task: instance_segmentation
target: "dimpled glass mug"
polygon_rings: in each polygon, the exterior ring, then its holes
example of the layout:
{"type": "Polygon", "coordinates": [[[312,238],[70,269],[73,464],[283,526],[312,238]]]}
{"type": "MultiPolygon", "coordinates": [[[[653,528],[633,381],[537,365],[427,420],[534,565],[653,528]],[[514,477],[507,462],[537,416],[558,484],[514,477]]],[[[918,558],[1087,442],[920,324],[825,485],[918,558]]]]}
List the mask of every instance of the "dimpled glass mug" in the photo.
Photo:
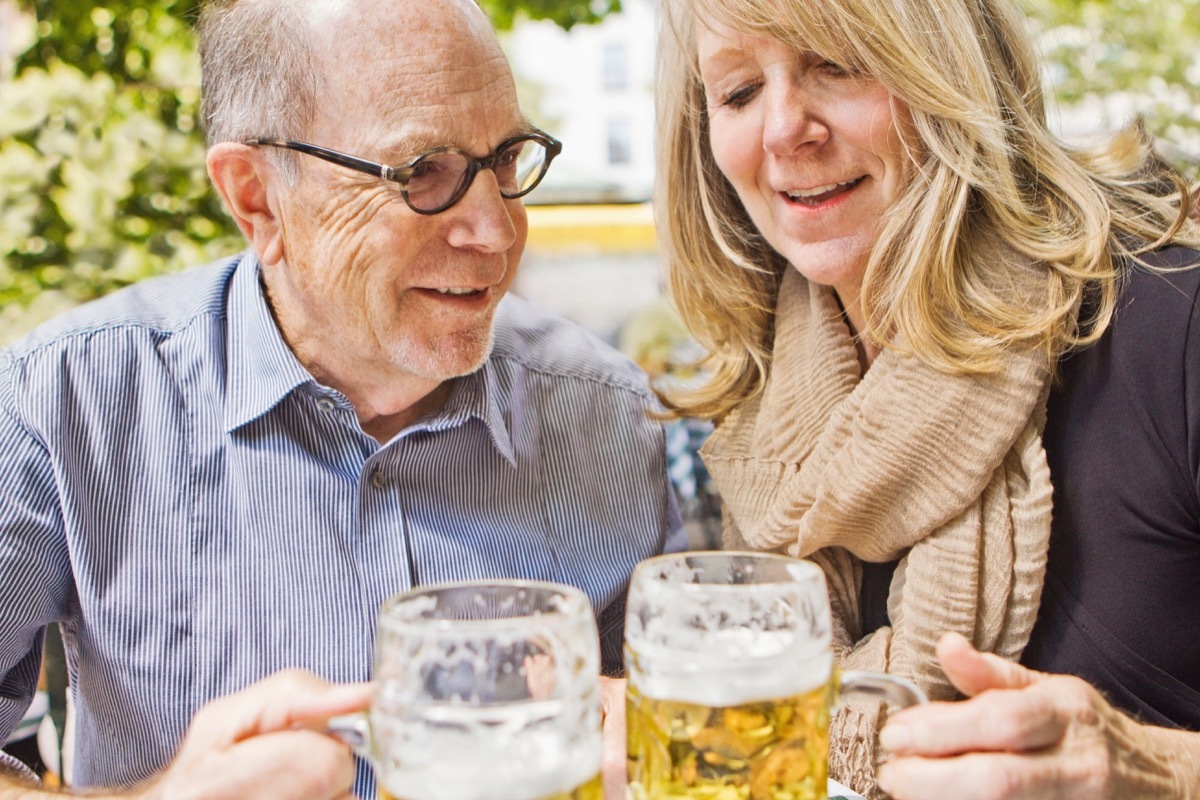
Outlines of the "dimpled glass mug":
{"type": "Polygon", "coordinates": [[[602,797],[598,635],[590,602],[580,590],[552,583],[498,580],[436,585],[397,595],[384,604],[379,614],[375,655],[374,696],[366,718],[336,720],[331,728],[373,764],[380,800],[595,800],[602,797]]]}
{"type": "Polygon", "coordinates": [[[777,554],[727,552],[685,552],[648,559],[635,567],[628,598],[626,625],[628,800],[700,798],[707,800],[822,800],[826,797],[830,715],[842,697],[863,696],[905,706],[926,701],[919,688],[902,678],[874,673],[839,673],[832,658],[830,610],[823,571],[813,563],[777,554]]]}

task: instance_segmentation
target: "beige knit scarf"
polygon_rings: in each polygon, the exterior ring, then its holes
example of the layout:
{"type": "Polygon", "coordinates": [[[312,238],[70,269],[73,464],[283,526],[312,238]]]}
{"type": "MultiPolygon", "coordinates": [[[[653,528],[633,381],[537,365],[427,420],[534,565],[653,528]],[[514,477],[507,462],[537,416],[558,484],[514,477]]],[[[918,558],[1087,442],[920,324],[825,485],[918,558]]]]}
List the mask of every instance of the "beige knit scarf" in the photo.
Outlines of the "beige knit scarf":
{"type": "MultiPolygon", "coordinates": [[[[1039,602],[1050,528],[1051,484],[1041,439],[1049,374],[1045,357],[1013,353],[999,374],[987,377],[950,375],[928,367],[915,358],[884,350],[863,377],[851,335],[832,290],[808,282],[789,268],[780,289],[772,367],[764,391],[724,419],[701,452],[725,503],[725,546],[730,549],[780,550],[816,561],[826,570],[835,621],[835,644],[842,668],[885,671],[911,678],[935,700],[956,696],[933,655],[935,642],[944,631],[960,631],[979,648],[1014,660],[1027,644],[1039,602]],[[862,560],[878,562],[902,557],[891,586],[887,607],[893,625],[862,639],[859,605],[862,560]]],[[[857,706],[840,710],[832,726],[831,776],[873,796],[876,736],[881,709],[857,706]]]]}

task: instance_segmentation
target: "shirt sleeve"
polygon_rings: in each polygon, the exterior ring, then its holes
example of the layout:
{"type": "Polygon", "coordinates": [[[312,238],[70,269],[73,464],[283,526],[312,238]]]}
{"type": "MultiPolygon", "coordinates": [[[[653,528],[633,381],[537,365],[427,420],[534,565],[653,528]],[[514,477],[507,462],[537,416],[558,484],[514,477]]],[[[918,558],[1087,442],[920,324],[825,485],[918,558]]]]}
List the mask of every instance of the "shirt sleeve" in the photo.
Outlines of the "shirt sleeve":
{"type": "MultiPolygon", "coordinates": [[[[39,675],[45,625],[63,618],[70,572],[54,473],[46,448],[18,418],[0,395],[0,740],[6,739],[22,719],[35,694],[39,675]]],[[[0,386],[0,393],[6,394],[11,386],[0,386]]]]}
{"type": "Polygon", "coordinates": [[[654,555],[688,550],[689,542],[687,533],[679,506],[680,490],[671,473],[672,467],[672,447],[669,427],[659,422],[653,422],[649,424],[654,430],[653,445],[658,451],[661,457],[652,462],[655,479],[663,498],[661,515],[662,527],[661,536],[654,555]]]}
{"type": "Polygon", "coordinates": [[[11,777],[34,784],[38,784],[39,782],[36,775],[23,763],[14,757],[7,753],[0,751],[0,774],[11,777]]]}

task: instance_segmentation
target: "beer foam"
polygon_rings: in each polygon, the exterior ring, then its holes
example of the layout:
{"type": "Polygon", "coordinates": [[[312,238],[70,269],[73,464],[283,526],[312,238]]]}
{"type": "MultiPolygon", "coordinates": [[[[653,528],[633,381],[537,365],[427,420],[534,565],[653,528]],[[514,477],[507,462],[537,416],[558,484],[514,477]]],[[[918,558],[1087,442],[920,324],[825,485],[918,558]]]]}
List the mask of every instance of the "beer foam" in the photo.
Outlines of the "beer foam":
{"type": "Polygon", "coordinates": [[[821,686],[829,679],[833,669],[833,654],[828,651],[800,656],[794,653],[783,653],[771,658],[707,656],[700,658],[683,656],[675,652],[650,648],[648,652],[639,652],[636,667],[630,666],[630,681],[642,695],[658,700],[684,702],[713,707],[727,707],[788,697],[809,692],[821,686]]]}
{"type": "Polygon", "coordinates": [[[378,743],[392,755],[376,756],[378,781],[394,797],[409,800],[489,800],[500,796],[509,800],[534,800],[559,793],[566,793],[594,778],[601,769],[601,740],[598,724],[594,734],[578,731],[564,732],[560,725],[544,725],[527,728],[529,715],[519,712],[511,719],[498,719],[496,709],[487,710],[485,725],[460,727],[460,722],[479,709],[461,709],[450,727],[443,708],[437,718],[387,722],[378,743]]]}

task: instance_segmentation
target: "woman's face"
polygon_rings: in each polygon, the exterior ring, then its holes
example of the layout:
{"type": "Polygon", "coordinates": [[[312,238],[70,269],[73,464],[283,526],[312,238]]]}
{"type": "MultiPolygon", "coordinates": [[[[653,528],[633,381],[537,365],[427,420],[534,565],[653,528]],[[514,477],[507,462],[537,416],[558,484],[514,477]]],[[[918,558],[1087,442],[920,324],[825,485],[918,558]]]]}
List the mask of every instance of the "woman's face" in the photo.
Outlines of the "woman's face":
{"type": "Polygon", "coordinates": [[[906,114],[875,79],[848,74],[836,65],[771,38],[745,35],[720,26],[709,29],[702,26],[696,42],[710,125],[710,145],[717,164],[735,190],[755,225],[770,245],[811,281],[834,287],[844,305],[857,304],[868,256],[878,237],[883,216],[902,191],[907,158],[893,112],[906,114]]]}

